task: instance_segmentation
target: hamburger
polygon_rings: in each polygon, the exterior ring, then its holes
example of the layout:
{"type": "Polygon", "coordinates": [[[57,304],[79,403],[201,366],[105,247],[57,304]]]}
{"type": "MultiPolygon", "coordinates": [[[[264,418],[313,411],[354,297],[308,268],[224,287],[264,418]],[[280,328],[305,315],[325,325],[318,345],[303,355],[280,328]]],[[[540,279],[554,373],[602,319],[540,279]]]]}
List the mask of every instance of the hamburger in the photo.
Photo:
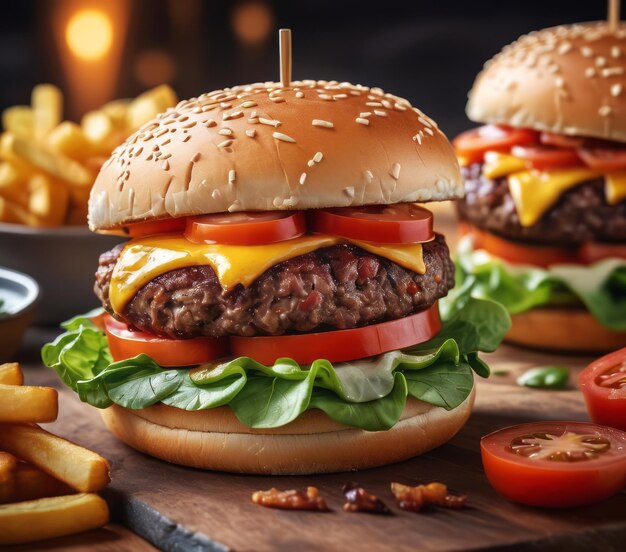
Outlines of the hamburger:
{"type": "Polygon", "coordinates": [[[433,214],[416,203],[457,198],[464,192],[454,149],[435,123],[406,100],[374,88],[330,81],[300,81],[286,86],[270,82],[217,90],[180,103],[144,126],[116,150],[98,175],[89,199],[89,223],[92,231],[125,235],[129,240],[101,255],[94,288],[104,310],[66,322],[64,333],[43,348],[43,359],[84,401],[100,409],[108,429],[132,447],[170,462],[208,469],[252,473],[310,473],[360,469],[406,459],[446,442],[469,417],[474,394],[473,373],[489,374],[477,352],[495,349],[508,325],[508,314],[493,302],[472,300],[442,322],[437,305],[454,284],[454,269],[444,237],[433,232],[433,214]]]}
{"type": "Polygon", "coordinates": [[[510,44],[486,64],[469,93],[467,117],[484,125],[459,135],[454,141],[465,182],[465,198],[457,204],[466,232],[458,253],[457,289],[450,300],[461,303],[469,296],[495,299],[504,305],[512,316],[512,327],[506,338],[513,343],[537,348],[587,352],[615,349],[626,345],[626,24],[614,28],[603,21],[550,28],[531,33],[510,44]]]}

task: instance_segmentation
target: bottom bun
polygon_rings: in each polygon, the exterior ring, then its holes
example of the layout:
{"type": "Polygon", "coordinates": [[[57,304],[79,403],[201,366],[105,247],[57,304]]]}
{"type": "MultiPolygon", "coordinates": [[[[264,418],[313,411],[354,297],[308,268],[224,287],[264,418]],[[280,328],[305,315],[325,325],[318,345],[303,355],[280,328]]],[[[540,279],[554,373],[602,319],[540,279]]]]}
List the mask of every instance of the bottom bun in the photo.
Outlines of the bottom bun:
{"type": "Polygon", "coordinates": [[[588,312],[583,310],[571,309],[545,308],[547,309],[534,309],[521,313],[512,316],[512,326],[505,338],[507,342],[528,347],[556,351],[588,353],[600,353],[620,348],[626,346],[626,332],[610,330],[604,327],[588,312]]]}
{"type": "Polygon", "coordinates": [[[288,425],[270,430],[254,430],[240,423],[228,407],[190,412],[162,405],[158,405],[142,410],[133,411],[114,405],[100,413],[109,430],[121,440],[135,449],[172,463],[212,470],[241,473],[286,475],[293,474],[329,473],[369,468],[404,460],[432,449],[448,441],[464,424],[470,415],[475,393],[474,388],[470,395],[461,405],[450,411],[410,398],[399,422],[391,430],[374,432],[353,428],[336,423],[319,410],[310,410],[288,425]]]}

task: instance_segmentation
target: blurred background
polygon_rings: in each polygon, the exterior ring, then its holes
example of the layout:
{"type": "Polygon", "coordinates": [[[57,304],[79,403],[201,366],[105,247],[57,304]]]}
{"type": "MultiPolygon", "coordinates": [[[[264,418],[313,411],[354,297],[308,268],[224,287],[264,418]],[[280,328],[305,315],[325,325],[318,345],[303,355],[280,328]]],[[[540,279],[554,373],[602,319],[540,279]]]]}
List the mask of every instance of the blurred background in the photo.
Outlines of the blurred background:
{"type": "Polygon", "coordinates": [[[213,0],[22,0],[5,4],[0,24],[0,108],[28,102],[33,85],[43,82],[55,83],[66,93],[65,112],[70,119],[79,120],[82,114],[114,98],[130,97],[161,83],[170,83],[182,99],[228,85],[278,79],[277,28],[290,26],[294,33],[294,78],[335,79],[376,86],[408,98],[436,120],[450,136],[469,126],[463,111],[467,92],[484,61],[522,33],[552,25],[606,18],[606,1],[532,0],[517,2],[482,0],[478,2],[421,0],[369,3],[357,0],[301,2],[258,0],[221,1],[213,0]]]}

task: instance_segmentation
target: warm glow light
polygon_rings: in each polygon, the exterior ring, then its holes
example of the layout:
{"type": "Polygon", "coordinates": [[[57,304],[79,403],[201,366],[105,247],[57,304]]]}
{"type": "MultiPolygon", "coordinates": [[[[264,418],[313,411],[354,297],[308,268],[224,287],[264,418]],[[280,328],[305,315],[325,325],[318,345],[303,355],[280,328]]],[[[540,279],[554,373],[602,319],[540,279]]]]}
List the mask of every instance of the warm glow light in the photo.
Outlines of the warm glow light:
{"type": "Polygon", "coordinates": [[[236,36],[244,43],[252,46],[257,45],[265,41],[270,35],[274,22],[274,17],[270,8],[265,2],[254,0],[249,2],[237,5],[232,14],[232,23],[236,36]]]}
{"type": "Polygon", "coordinates": [[[73,15],[69,20],[66,29],[66,40],[70,50],[75,56],[86,61],[94,61],[100,59],[106,55],[111,48],[113,40],[113,29],[111,21],[107,15],[100,11],[94,10],[82,10],[73,15]]]}

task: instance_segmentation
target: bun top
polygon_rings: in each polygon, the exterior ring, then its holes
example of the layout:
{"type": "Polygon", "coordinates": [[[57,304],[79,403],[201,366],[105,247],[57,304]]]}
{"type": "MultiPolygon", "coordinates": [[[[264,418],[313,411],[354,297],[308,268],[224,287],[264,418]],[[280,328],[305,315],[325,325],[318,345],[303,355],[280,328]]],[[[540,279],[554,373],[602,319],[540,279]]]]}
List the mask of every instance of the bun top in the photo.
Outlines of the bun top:
{"type": "Polygon", "coordinates": [[[452,199],[463,195],[462,181],[453,148],[435,123],[407,100],[384,92],[380,89],[345,83],[309,80],[291,83],[290,88],[271,82],[218,90],[180,103],[146,124],[115,150],[98,175],[89,200],[89,223],[92,230],[110,229],[132,222],[230,211],[304,209],[452,199]]]}
{"type": "Polygon", "coordinates": [[[524,36],[506,47],[486,64],[483,71],[479,74],[469,95],[467,114],[470,119],[481,123],[504,124],[564,134],[594,137],[626,142],[626,23],[613,30],[606,22],[593,22],[551,28],[534,32],[524,36]]]}

